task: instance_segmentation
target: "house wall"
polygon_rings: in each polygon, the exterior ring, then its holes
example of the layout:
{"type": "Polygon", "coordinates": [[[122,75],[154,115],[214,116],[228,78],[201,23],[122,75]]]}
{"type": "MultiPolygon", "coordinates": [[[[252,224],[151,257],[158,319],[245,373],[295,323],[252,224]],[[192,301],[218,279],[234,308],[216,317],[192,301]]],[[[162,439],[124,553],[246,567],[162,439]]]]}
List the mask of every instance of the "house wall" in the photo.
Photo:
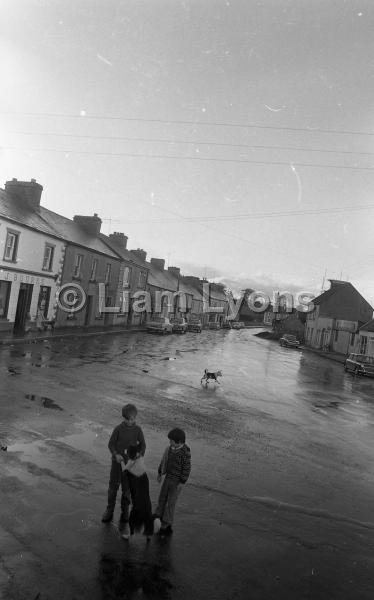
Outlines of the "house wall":
{"type": "Polygon", "coordinates": [[[361,330],[356,334],[355,338],[355,342],[354,349],[351,350],[351,352],[360,353],[364,353],[374,358],[374,332],[361,330]]]}
{"type": "Polygon", "coordinates": [[[105,306],[115,306],[116,294],[118,287],[118,281],[120,269],[120,261],[113,258],[88,249],[71,244],[67,244],[66,248],[64,264],[61,281],[61,285],[71,284],[75,286],[79,286],[83,290],[86,297],[86,302],[79,311],[69,312],[68,307],[65,311],[59,306],[57,310],[56,327],[109,326],[113,324],[113,313],[104,313],[100,314],[99,291],[99,283],[104,283],[107,264],[111,264],[111,271],[109,283],[105,287],[105,306]],[[83,259],[80,277],[74,277],[74,272],[75,258],[77,254],[83,255],[83,259]],[[95,280],[90,282],[92,262],[95,257],[98,261],[95,280]]]}
{"type": "MultiPolygon", "coordinates": [[[[39,295],[42,287],[49,288],[49,303],[46,318],[51,321],[55,318],[56,308],[56,299],[60,285],[60,277],[64,259],[65,245],[63,241],[43,233],[29,229],[20,225],[9,222],[4,219],[0,219],[0,281],[10,282],[10,291],[7,312],[0,315],[0,330],[9,330],[13,328],[16,314],[21,284],[33,285],[30,309],[31,324],[37,319],[39,295]],[[4,260],[5,245],[8,229],[19,234],[17,251],[15,261],[4,260]],[[54,250],[51,270],[43,270],[43,261],[46,243],[53,246],[54,250]]],[[[0,309],[3,312],[4,307],[0,309]]]]}
{"type": "Polygon", "coordinates": [[[115,304],[120,310],[113,315],[113,324],[127,326],[127,325],[138,326],[142,324],[146,319],[146,311],[139,311],[138,307],[142,305],[138,302],[141,298],[140,294],[146,291],[148,271],[144,268],[124,259],[121,259],[119,270],[118,284],[115,296],[115,304]],[[128,267],[129,271],[128,283],[124,285],[124,272],[128,267]]]}

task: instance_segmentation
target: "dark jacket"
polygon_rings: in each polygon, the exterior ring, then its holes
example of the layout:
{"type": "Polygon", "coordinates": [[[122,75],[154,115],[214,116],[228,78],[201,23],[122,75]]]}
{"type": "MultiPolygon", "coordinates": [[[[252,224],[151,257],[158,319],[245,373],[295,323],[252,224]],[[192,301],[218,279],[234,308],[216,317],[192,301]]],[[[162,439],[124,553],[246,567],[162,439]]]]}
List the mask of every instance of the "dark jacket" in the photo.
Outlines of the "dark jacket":
{"type": "Polygon", "coordinates": [[[139,445],[139,449],[142,455],[144,455],[146,447],[144,436],[141,428],[136,424],[129,426],[123,422],[114,429],[109,441],[108,447],[114,459],[114,454],[121,454],[127,462],[127,458],[124,451],[131,445],[139,445]]]}
{"type": "Polygon", "coordinates": [[[158,469],[159,475],[166,475],[166,477],[176,480],[180,483],[184,484],[188,479],[191,469],[191,456],[190,449],[185,443],[179,450],[173,450],[169,445],[166,449],[158,469]]]}

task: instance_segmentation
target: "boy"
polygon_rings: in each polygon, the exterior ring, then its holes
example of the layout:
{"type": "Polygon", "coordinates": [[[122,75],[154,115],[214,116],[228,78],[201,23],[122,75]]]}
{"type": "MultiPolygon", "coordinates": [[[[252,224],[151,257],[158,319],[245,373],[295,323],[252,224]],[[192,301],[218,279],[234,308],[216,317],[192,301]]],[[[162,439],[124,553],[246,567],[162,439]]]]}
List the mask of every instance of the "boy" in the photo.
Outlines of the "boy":
{"type": "Polygon", "coordinates": [[[176,428],[168,432],[169,445],[166,449],[158,469],[158,475],[157,480],[160,484],[163,474],[165,477],[160,492],[156,512],[154,516],[161,519],[161,528],[159,532],[160,536],[170,536],[173,532],[172,527],[176,502],[182,487],[188,479],[191,469],[191,458],[190,449],[185,443],[185,433],[182,429],[176,428]]]}
{"type": "Polygon", "coordinates": [[[120,483],[122,487],[121,504],[121,513],[120,522],[123,527],[123,537],[128,539],[130,535],[129,520],[130,493],[127,476],[124,472],[122,476],[121,462],[127,463],[127,449],[132,445],[137,445],[139,449],[140,454],[144,456],[146,446],[142,429],[136,424],[137,410],[133,404],[127,404],[122,410],[123,422],[114,429],[109,441],[108,446],[112,456],[111,467],[108,491],[108,502],[106,510],[102,517],[102,522],[108,522],[112,520],[116,501],[117,493],[120,483]]]}

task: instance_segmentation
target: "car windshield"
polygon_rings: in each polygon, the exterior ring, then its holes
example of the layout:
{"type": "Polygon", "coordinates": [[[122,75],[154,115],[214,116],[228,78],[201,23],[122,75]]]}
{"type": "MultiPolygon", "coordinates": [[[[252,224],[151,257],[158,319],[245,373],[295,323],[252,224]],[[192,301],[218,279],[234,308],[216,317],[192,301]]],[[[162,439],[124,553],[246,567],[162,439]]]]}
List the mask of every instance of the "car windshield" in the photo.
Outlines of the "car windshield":
{"type": "Polygon", "coordinates": [[[370,356],[364,355],[357,355],[356,361],[357,359],[358,361],[370,364],[374,364],[374,358],[370,356]]]}

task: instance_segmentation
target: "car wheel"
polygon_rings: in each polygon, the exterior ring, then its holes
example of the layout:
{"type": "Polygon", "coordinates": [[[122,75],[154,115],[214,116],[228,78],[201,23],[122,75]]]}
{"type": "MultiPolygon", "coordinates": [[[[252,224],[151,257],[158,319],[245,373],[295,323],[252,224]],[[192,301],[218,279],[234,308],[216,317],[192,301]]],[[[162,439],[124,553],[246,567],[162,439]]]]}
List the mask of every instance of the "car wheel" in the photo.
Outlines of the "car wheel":
{"type": "Polygon", "coordinates": [[[353,372],[353,373],[355,377],[359,375],[360,373],[360,371],[358,367],[356,367],[353,372]]]}
{"type": "Polygon", "coordinates": [[[344,366],[344,371],[347,372],[348,370],[347,366],[345,364],[344,366]]]}

